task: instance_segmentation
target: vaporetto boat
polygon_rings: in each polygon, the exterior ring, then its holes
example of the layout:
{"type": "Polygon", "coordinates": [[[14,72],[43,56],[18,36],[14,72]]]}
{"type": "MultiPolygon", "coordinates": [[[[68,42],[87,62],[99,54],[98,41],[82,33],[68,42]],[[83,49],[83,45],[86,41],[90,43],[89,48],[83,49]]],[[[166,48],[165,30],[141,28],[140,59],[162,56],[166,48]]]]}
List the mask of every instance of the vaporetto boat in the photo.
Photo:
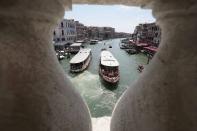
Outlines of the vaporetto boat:
{"type": "Polygon", "coordinates": [[[88,66],[91,60],[92,56],[91,49],[87,48],[83,49],[79,49],[81,50],[70,60],[70,71],[73,72],[81,72],[85,70],[88,66]]]}
{"type": "Polygon", "coordinates": [[[101,52],[100,63],[99,73],[100,75],[103,79],[105,81],[109,83],[110,83],[114,84],[118,82],[120,78],[119,71],[119,63],[116,59],[112,54],[112,53],[106,50],[102,50],[101,52]]]}

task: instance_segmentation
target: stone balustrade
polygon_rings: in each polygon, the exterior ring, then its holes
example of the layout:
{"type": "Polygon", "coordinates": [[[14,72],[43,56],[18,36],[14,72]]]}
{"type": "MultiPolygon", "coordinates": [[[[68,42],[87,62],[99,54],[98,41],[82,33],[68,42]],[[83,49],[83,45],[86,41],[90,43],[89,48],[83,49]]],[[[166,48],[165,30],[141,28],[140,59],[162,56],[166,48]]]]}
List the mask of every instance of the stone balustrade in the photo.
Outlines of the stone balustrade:
{"type": "Polygon", "coordinates": [[[69,6],[63,6],[63,1],[59,0],[1,0],[0,3],[0,79],[0,131],[80,131],[91,131],[91,121],[89,111],[86,105],[77,91],[76,91],[67,78],[55,55],[52,43],[52,32],[54,28],[64,15],[64,7],[69,8],[69,6]]]}
{"type": "Polygon", "coordinates": [[[52,35],[52,31],[57,23],[63,17],[64,9],[69,9],[72,3],[109,4],[113,4],[134,5],[152,8],[158,23],[162,30],[162,41],[158,52],[150,64],[145,70],[141,76],[122,96],[115,107],[111,121],[111,131],[197,131],[197,104],[196,100],[197,94],[197,46],[196,42],[197,38],[197,0],[191,0],[120,0],[73,0],[73,2],[65,0],[0,0],[0,58],[1,62],[0,67],[0,130],[5,131],[11,131],[15,130],[26,131],[91,131],[91,121],[88,109],[79,94],[77,93],[68,80],[55,57],[51,43],[52,35]]]}

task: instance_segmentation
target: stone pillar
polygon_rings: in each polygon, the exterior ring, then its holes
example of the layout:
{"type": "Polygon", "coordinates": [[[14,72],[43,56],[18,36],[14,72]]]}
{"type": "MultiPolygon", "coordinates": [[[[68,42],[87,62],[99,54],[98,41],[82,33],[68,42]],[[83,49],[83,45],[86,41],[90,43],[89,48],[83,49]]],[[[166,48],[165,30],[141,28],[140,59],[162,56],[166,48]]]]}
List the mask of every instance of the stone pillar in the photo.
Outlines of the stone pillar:
{"type": "Polygon", "coordinates": [[[70,83],[64,73],[56,58],[52,43],[52,33],[56,24],[63,16],[64,12],[64,8],[62,0],[1,0],[0,3],[0,130],[3,131],[80,131],[91,131],[91,122],[89,112],[81,97],[70,83]]]}
{"type": "Polygon", "coordinates": [[[149,65],[143,72],[139,79],[126,91],[119,101],[114,110],[111,125],[111,131],[197,131],[197,100],[196,102],[197,94],[197,0],[155,0],[152,6],[153,8],[153,13],[156,18],[158,23],[162,30],[162,41],[158,52],[149,65]]]}

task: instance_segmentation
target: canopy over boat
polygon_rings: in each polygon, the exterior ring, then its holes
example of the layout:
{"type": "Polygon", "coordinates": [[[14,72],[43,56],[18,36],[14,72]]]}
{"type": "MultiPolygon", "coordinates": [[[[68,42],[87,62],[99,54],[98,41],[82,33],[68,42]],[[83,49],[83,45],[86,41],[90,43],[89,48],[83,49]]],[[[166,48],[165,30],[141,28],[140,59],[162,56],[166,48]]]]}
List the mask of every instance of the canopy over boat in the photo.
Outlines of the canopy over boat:
{"type": "Polygon", "coordinates": [[[70,64],[75,64],[85,61],[88,57],[90,55],[91,49],[87,48],[85,49],[80,49],[80,51],[70,60],[70,64]]]}
{"type": "Polygon", "coordinates": [[[79,46],[79,47],[83,44],[81,43],[74,43],[71,45],[69,46],[72,47],[79,46]]]}
{"type": "Polygon", "coordinates": [[[83,43],[85,41],[81,40],[77,40],[79,41],[76,41],[76,43],[83,43]]]}
{"type": "Polygon", "coordinates": [[[100,40],[91,40],[91,42],[98,42],[100,40]]]}
{"type": "Polygon", "coordinates": [[[111,54],[111,52],[105,50],[101,52],[101,64],[105,66],[115,67],[119,66],[119,64],[115,57],[111,54]]]}

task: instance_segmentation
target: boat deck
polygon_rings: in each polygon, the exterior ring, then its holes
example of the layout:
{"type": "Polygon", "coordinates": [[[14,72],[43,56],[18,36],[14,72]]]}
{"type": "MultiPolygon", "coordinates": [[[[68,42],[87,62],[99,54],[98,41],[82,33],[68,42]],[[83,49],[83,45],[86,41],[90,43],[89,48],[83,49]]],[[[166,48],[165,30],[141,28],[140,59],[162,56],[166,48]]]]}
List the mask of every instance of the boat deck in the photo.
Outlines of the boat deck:
{"type": "Polygon", "coordinates": [[[70,60],[70,64],[75,64],[80,63],[86,60],[90,54],[91,53],[91,49],[87,48],[86,49],[82,49],[70,60]]]}

